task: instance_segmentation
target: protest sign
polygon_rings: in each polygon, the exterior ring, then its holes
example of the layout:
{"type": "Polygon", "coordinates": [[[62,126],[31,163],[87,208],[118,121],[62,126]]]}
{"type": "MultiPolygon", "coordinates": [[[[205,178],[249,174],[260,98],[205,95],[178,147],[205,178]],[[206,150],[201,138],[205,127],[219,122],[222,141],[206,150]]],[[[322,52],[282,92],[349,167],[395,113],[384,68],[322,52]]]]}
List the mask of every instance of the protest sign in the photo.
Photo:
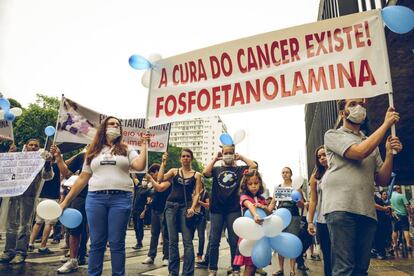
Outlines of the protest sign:
{"type": "Polygon", "coordinates": [[[274,197],[276,201],[292,201],[292,195],[293,189],[290,187],[275,187],[274,197]]]}
{"type": "MultiPolygon", "coordinates": [[[[62,142],[66,142],[84,144],[90,144],[95,136],[97,129],[101,123],[107,116],[107,115],[99,113],[83,106],[67,98],[63,97],[59,111],[55,142],[59,143],[62,142]]],[[[122,125],[124,142],[136,149],[141,149],[141,137],[146,133],[145,124],[145,119],[139,118],[137,119],[120,119],[122,125]]],[[[149,128],[150,142],[148,150],[155,152],[165,152],[167,149],[168,140],[170,131],[170,124],[165,124],[149,128]]]]}
{"type": "Polygon", "coordinates": [[[384,31],[380,10],[373,10],[367,12],[359,13],[258,35],[213,46],[154,62],[151,77],[147,115],[150,126],[164,123],[220,114],[247,111],[339,99],[369,97],[391,92],[391,85],[384,31]]]}
{"type": "Polygon", "coordinates": [[[11,197],[20,195],[24,193],[44,166],[45,160],[41,157],[39,152],[16,152],[12,153],[0,153],[0,197],[11,197]]]}
{"type": "Polygon", "coordinates": [[[13,135],[12,131],[13,131],[11,124],[12,123],[5,120],[0,120],[0,141],[3,140],[8,140],[13,141],[13,135]]]}

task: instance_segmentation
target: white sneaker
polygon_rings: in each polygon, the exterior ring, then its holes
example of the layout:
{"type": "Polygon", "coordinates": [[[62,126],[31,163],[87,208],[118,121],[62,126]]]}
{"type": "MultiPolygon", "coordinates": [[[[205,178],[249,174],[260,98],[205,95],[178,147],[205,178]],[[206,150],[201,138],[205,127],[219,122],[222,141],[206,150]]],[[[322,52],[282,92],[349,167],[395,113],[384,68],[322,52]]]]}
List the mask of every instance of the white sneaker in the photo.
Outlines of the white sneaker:
{"type": "Polygon", "coordinates": [[[149,257],[148,257],[141,263],[144,264],[153,264],[154,262],[153,258],[149,257]]]}
{"type": "Polygon", "coordinates": [[[58,273],[62,273],[62,274],[66,273],[70,273],[77,270],[78,268],[78,263],[77,259],[69,259],[64,265],[57,270],[58,273]]]}
{"type": "Polygon", "coordinates": [[[208,276],[216,276],[217,275],[217,271],[213,270],[209,270],[208,276]]]}
{"type": "Polygon", "coordinates": [[[61,263],[66,263],[69,259],[70,261],[70,257],[68,257],[64,255],[60,258],[61,263]]]}
{"type": "Polygon", "coordinates": [[[167,259],[163,259],[162,264],[164,266],[168,266],[169,264],[169,260],[167,259]]]}

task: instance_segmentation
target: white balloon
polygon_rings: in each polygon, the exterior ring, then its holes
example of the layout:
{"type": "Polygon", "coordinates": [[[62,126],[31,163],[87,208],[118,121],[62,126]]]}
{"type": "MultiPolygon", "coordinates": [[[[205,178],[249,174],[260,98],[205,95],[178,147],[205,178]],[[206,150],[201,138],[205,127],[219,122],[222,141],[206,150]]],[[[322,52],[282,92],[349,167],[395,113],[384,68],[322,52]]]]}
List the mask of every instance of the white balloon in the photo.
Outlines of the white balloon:
{"type": "Polygon", "coordinates": [[[4,112],[5,114],[4,110],[0,110],[0,120],[4,120],[4,112]]]}
{"type": "Polygon", "coordinates": [[[162,56],[159,54],[152,54],[148,57],[148,61],[150,61],[152,63],[162,59],[162,56]]]}
{"type": "Polygon", "coordinates": [[[22,115],[22,109],[17,107],[13,107],[15,108],[11,108],[10,110],[11,114],[12,112],[16,117],[22,115]]]}
{"type": "Polygon", "coordinates": [[[250,257],[251,255],[252,250],[255,244],[256,244],[256,240],[252,240],[242,239],[240,243],[239,244],[239,251],[242,255],[246,257],[250,257]]]}
{"type": "Polygon", "coordinates": [[[236,131],[233,136],[233,141],[235,145],[236,145],[243,141],[246,135],[246,132],[242,129],[240,129],[236,131]]]}
{"type": "Polygon", "coordinates": [[[240,237],[244,239],[253,240],[257,240],[261,239],[264,235],[262,227],[259,224],[255,223],[253,219],[246,217],[239,217],[234,221],[233,225],[233,229],[236,234],[240,237]]]}
{"type": "Polygon", "coordinates": [[[144,87],[149,88],[150,76],[150,70],[146,70],[142,76],[141,82],[144,87]]]}
{"type": "Polygon", "coordinates": [[[274,237],[278,235],[282,232],[283,228],[283,222],[282,218],[276,215],[273,215],[269,218],[271,219],[264,220],[263,227],[263,231],[265,236],[268,237],[274,237]]]}
{"type": "Polygon", "coordinates": [[[302,176],[299,176],[295,177],[292,181],[292,188],[296,190],[301,188],[304,182],[304,178],[302,176]]]}
{"type": "Polygon", "coordinates": [[[44,200],[38,204],[36,211],[37,211],[37,215],[42,218],[48,220],[52,220],[58,218],[62,214],[62,210],[58,203],[56,201],[52,200],[44,200]]]}

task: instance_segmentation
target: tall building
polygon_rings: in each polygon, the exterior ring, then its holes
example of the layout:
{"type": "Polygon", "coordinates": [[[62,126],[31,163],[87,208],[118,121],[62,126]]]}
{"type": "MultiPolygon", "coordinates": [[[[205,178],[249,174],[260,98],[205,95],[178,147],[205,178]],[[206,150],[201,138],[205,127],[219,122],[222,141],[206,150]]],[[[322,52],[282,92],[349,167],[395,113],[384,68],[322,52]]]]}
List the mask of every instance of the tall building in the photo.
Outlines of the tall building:
{"type": "Polygon", "coordinates": [[[183,148],[189,148],[193,151],[195,159],[200,162],[205,166],[209,163],[217,152],[221,150],[220,146],[221,144],[219,138],[221,134],[227,131],[226,126],[218,115],[213,117],[199,118],[191,120],[182,121],[176,122],[172,124],[169,144],[183,148]]]}
{"type": "MultiPolygon", "coordinates": [[[[395,107],[400,114],[401,119],[396,128],[397,135],[401,140],[404,146],[403,151],[394,158],[394,170],[397,174],[397,183],[405,185],[414,185],[414,154],[414,125],[412,121],[414,117],[414,110],[410,106],[414,101],[414,31],[402,35],[393,33],[386,27],[385,32],[387,43],[393,87],[395,107]]],[[[308,169],[308,175],[311,174],[315,164],[314,151],[319,145],[323,144],[324,133],[329,129],[334,128],[338,115],[335,101],[316,103],[306,105],[305,110],[306,137],[308,169]]],[[[318,20],[322,20],[368,10],[382,8],[386,6],[395,4],[406,6],[414,10],[414,1],[410,0],[389,1],[381,0],[321,0],[320,5],[318,20]]],[[[383,123],[385,112],[388,106],[388,95],[383,95],[368,99],[368,119],[367,128],[372,130],[376,129],[383,123]]],[[[384,158],[384,143],[379,147],[384,158]]]]}

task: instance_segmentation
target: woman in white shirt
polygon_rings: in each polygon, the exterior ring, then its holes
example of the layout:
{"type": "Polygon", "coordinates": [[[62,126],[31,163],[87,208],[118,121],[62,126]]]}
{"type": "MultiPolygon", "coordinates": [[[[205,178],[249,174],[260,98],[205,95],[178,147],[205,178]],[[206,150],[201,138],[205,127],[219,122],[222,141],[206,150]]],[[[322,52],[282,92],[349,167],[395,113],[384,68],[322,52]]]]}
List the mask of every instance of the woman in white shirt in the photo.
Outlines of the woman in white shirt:
{"type": "MultiPolygon", "coordinates": [[[[141,155],[122,141],[122,127],[119,119],[109,116],[102,122],[86,154],[82,172],[74,184],[70,192],[61,204],[62,209],[66,208],[72,199],[89,183],[89,189],[85,205],[89,228],[91,241],[88,264],[88,275],[101,275],[103,266],[104,254],[108,240],[111,254],[112,275],[125,275],[125,240],[127,225],[132,207],[133,193],[133,183],[129,176],[129,169],[140,171],[145,169],[147,144],[143,142],[141,155]]],[[[143,139],[147,141],[148,135],[143,139]]]]}

